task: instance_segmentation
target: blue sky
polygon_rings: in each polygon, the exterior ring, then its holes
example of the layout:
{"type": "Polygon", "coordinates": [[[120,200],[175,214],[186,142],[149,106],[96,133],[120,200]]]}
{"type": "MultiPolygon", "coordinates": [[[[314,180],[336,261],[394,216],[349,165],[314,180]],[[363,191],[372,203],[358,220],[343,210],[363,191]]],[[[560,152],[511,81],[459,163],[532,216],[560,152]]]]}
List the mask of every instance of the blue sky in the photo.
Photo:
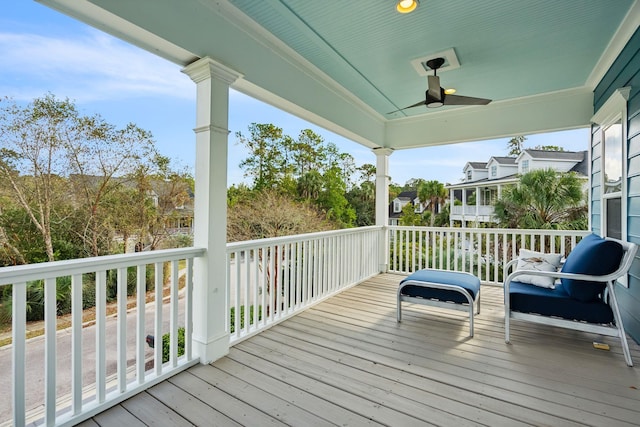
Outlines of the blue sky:
{"type": "MultiPolygon", "coordinates": [[[[83,113],[89,115],[99,113],[109,122],[119,126],[132,122],[153,133],[159,151],[173,160],[175,166],[193,168],[195,151],[193,128],[195,120],[195,85],[180,71],[180,67],[103,33],[30,0],[2,1],[0,8],[0,96],[7,96],[19,102],[28,102],[49,92],[60,98],[70,98],[83,113]]],[[[230,96],[230,133],[228,185],[243,181],[243,173],[237,165],[248,155],[236,141],[235,132],[247,134],[250,123],[272,123],[284,129],[285,133],[294,137],[303,129],[310,128],[354,157],[357,165],[375,162],[375,157],[369,149],[233,90],[230,96]]],[[[462,179],[462,170],[467,161],[486,161],[492,156],[506,155],[508,138],[497,140],[397,151],[390,156],[390,174],[393,182],[403,184],[411,178],[435,179],[444,182],[454,183],[462,179]]],[[[574,151],[587,149],[588,129],[581,129],[556,133],[527,136],[526,147],[538,145],[558,145],[574,151]]]]}

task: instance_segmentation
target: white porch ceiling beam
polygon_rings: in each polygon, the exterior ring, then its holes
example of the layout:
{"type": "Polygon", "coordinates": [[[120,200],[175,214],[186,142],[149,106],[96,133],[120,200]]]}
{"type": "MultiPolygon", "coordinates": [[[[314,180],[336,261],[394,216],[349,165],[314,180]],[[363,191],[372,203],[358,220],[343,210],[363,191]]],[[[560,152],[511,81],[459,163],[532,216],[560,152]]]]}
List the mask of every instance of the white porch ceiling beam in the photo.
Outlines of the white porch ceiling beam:
{"type": "Polygon", "coordinates": [[[590,120],[593,113],[593,93],[587,88],[583,87],[512,100],[494,102],[486,106],[473,106],[387,122],[385,139],[387,148],[402,149],[499,138],[586,127],[590,125],[590,120]]]}
{"type": "Polygon", "coordinates": [[[179,65],[186,65],[198,58],[190,52],[136,25],[85,0],[34,0],[40,3],[103,31],[113,36],[130,43],[179,65]]]}

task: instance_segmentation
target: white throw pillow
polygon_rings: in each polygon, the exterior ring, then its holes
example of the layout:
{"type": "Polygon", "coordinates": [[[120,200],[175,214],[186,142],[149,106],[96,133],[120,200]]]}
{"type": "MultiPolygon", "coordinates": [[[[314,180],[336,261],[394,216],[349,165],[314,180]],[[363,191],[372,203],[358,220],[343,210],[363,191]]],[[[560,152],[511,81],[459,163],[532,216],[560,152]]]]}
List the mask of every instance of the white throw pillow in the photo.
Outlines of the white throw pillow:
{"type": "MultiPolygon", "coordinates": [[[[548,254],[522,249],[520,249],[518,262],[516,271],[525,270],[550,271],[557,271],[560,266],[562,255],[558,254],[548,254]]],[[[531,275],[519,275],[513,280],[518,282],[530,284],[544,288],[555,289],[555,278],[531,275]]]]}

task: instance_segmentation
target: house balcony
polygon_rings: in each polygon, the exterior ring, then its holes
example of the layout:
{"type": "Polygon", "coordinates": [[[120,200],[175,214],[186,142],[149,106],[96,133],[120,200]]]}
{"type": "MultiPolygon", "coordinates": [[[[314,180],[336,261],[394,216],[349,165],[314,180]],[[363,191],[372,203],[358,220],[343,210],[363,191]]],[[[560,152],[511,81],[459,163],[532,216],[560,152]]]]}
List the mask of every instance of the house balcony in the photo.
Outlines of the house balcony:
{"type": "MultiPolygon", "coordinates": [[[[627,368],[617,339],[513,321],[511,345],[504,344],[504,319],[501,269],[522,248],[567,254],[586,232],[565,231],[402,227],[369,227],[227,244],[226,295],[229,354],[208,365],[202,364],[190,340],[194,330],[193,302],[193,261],[205,253],[204,249],[191,248],[66,261],[0,269],[0,285],[13,284],[13,344],[1,350],[10,351],[13,375],[2,376],[3,390],[14,390],[2,406],[3,422],[16,424],[82,425],[366,425],[632,425],[640,418],[639,395],[640,368],[627,368]],[[397,284],[405,274],[425,267],[470,272],[482,279],[482,311],[476,319],[475,338],[469,338],[464,314],[441,309],[407,305],[401,325],[395,319],[397,284]],[[44,337],[26,339],[26,284],[42,279],[46,296],[44,337]],[[73,294],[71,327],[57,332],[56,283],[61,278],[70,278],[73,294]],[[95,323],[82,322],[82,293],[92,286],[95,290],[95,323]],[[159,337],[168,332],[168,361],[163,362],[159,337]],[[178,356],[178,329],[185,326],[185,354],[178,356]],[[611,351],[595,350],[593,341],[609,343],[611,351]],[[155,285],[151,303],[143,298],[150,282],[155,285]],[[136,296],[127,303],[127,283],[136,287],[136,296]],[[145,342],[146,335],[155,335],[156,346],[151,350],[145,342]],[[107,291],[114,283],[116,294],[107,302],[107,291]],[[107,309],[114,303],[114,315],[107,309]]],[[[638,360],[640,347],[632,343],[632,357],[638,360]]]]}
{"type": "Polygon", "coordinates": [[[494,214],[494,209],[493,205],[455,205],[451,206],[450,219],[455,221],[476,222],[494,222],[493,216],[494,214]]]}

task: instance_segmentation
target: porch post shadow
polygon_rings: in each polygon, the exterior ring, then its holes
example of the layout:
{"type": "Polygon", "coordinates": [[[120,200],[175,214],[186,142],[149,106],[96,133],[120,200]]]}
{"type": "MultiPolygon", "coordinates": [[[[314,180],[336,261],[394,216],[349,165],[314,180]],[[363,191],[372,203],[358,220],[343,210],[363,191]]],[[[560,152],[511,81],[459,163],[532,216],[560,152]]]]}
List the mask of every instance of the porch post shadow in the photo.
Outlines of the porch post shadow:
{"type": "Polygon", "coordinates": [[[196,126],[194,130],[196,135],[194,234],[194,246],[206,248],[205,256],[194,259],[193,322],[193,351],[204,365],[225,356],[229,350],[229,334],[226,327],[228,314],[226,307],[227,296],[226,257],[226,210],[228,133],[228,110],[229,86],[242,76],[233,70],[207,57],[195,61],[181,70],[195,82],[197,91],[196,126]]]}

